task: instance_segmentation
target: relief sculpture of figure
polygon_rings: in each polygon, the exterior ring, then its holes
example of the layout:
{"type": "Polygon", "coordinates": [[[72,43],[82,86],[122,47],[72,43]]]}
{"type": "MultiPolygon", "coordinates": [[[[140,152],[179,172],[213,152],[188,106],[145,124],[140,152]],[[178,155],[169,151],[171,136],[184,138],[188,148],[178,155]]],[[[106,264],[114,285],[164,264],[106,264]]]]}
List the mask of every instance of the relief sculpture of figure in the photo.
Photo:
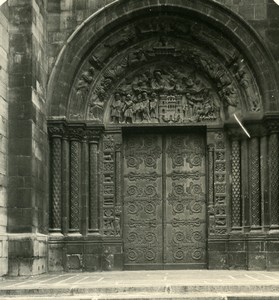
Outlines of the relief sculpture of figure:
{"type": "Polygon", "coordinates": [[[164,78],[163,78],[161,70],[155,70],[154,69],[153,78],[151,82],[152,90],[157,92],[160,91],[160,92],[164,91],[165,85],[166,85],[165,82],[164,78]]]}
{"type": "Polygon", "coordinates": [[[132,123],[133,121],[133,107],[134,103],[133,102],[130,94],[127,94],[126,97],[124,104],[124,110],[123,108],[124,114],[124,119],[125,123],[132,123]]]}
{"type": "Polygon", "coordinates": [[[159,117],[158,119],[158,99],[156,93],[153,92],[151,95],[150,104],[150,116],[153,121],[158,121],[159,117]]]}
{"type": "Polygon", "coordinates": [[[121,96],[119,92],[116,92],[114,96],[114,101],[112,102],[111,109],[111,114],[112,122],[116,123],[120,123],[122,120],[122,116],[121,116],[123,108],[123,103],[121,99],[121,96]]]}
{"type": "Polygon", "coordinates": [[[94,68],[90,66],[89,70],[86,71],[81,74],[81,78],[78,80],[76,88],[77,104],[78,105],[82,105],[83,101],[87,100],[86,99],[87,94],[89,91],[89,87],[93,80],[94,72],[94,68]]]}
{"type": "Polygon", "coordinates": [[[148,95],[146,91],[145,90],[142,94],[142,120],[145,121],[149,121],[150,119],[150,113],[149,102],[148,95]]]}

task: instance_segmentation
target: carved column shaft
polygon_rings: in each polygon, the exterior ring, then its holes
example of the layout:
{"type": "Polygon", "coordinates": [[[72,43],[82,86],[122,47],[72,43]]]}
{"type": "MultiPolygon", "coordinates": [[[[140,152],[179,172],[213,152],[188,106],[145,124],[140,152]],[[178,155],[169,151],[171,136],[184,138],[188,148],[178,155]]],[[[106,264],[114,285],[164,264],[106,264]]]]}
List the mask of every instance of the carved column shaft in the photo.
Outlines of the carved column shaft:
{"type": "Polygon", "coordinates": [[[89,197],[89,161],[88,144],[86,140],[82,140],[81,147],[81,164],[82,168],[81,193],[81,197],[82,217],[81,219],[82,223],[81,227],[81,231],[83,235],[87,235],[89,222],[89,214],[88,209],[89,211],[89,205],[88,201],[89,197]]]}
{"type": "Polygon", "coordinates": [[[54,232],[60,232],[61,230],[61,178],[62,174],[61,163],[61,152],[62,148],[61,143],[61,136],[52,136],[51,155],[51,171],[52,175],[51,194],[51,200],[50,223],[50,230],[54,232]]]}
{"type": "Polygon", "coordinates": [[[63,138],[62,143],[62,210],[63,214],[62,219],[62,233],[67,236],[69,229],[69,209],[70,189],[70,183],[69,179],[70,175],[69,154],[70,156],[69,149],[69,142],[67,138],[63,138]]]}
{"type": "Polygon", "coordinates": [[[76,140],[72,140],[70,143],[70,231],[73,232],[79,232],[80,230],[80,142],[76,140]]]}
{"type": "Polygon", "coordinates": [[[278,134],[276,133],[272,133],[269,138],[269,181],[270,203],[270,223],[272,227],[277,227],[279,224],[279,153],[279,143],[278,134]]]}
{"type": "Polygon", "coordinates": [[[249,190],[251,205],[251,217],[250,219],[252,227],[257,227],[261,226],[261,192],[260,185],[261,187],[260,176],[260,147],[259,138],[255,137],[250,140],[249,147],[249,182],[250,180],[249,190]]]}
{"type": "Polygon", "coordinates": [[[241,227],[242,225],[242,217],[241,210],[242,212],[241,201],[241,153],[240,142],[237,140],[233,140],[231,144],[231,161],[232,183],[232,204],[231,202],[232,207],[231,212],[232,210],[231,222],[232,220],[232,229],[241,227]]]}
{"type": "Polygon", "coordinates": [[[98,188],[98,182],[99,184],[98,175],[98,141],[94,140],[96,141],[90,141],[89,147],[90,159],[89,157],[90,165],[90,206],[89,227],[89,231],[94,233],[98,233],[99,231],[99,209],[98,188]]]}
{"type": "Polygon", "coordinates": [[[249,191],[249,168],[248,170],[249,164],[248,143],[249,142],[245,139],[244,138],[241,142],[241,175],[242,205],[242,209],[243,213],[242,218],[242,223],[244,226],[245,231],[249,231],[250,225],[250,212],[249,191]]]}

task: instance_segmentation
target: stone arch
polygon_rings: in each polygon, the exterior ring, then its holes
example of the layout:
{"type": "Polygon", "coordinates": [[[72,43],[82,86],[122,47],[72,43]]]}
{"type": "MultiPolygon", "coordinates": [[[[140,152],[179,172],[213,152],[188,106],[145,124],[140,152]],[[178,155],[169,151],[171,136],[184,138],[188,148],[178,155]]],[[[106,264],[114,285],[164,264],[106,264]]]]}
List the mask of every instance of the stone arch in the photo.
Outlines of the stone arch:
{"type": "Polygon", "coordinates": [[[83,120],[88,119],[88,98],[94,91],[92,87],[96,86],[100,76],[99,70],[105,69],[115,57],[115,54],[105,55],[101,59],[95,56],[96,48],[106,40],[110,32],[127,28],[127,24],[145,18],[157,16],[172,18],[194,18],[192,25],[208,26],[210,33],[216,36],[223,33],[225,37],[215,41],[210,37],[206,40],[205,35],[191,37],[197,45],[202,45],[215,52],[215,57],[219,57],[219,61],[227,58],[223,66],[228,72],[238,86],[238,90],[243,89],[241,93],[245,95],[244,81],[243,77],[247,75],[253,86],[248,93],[258,97],[257,102],[257,110],[249,109],[247,101],[239,107],[239,111],[244,110],[249,117],[261,118],[264,112],[278,110],[278,87],[276,81],[277,76],[272,57],[253,29],[239,17],[219,4],[202,0],[196,1],[191,0],[182,2],[177,0],[169,1],[163,0],[155,3],[151,1],[116,1],[101,10],[87,19],[72,35],[62,49],[51,74],[48,86],[48,116],[53,117],[64,117],[75,120],[83,120]],[[84,83],[88,92],[84,101],[79,108],[79,112],[73,111],[70,117],[71,103],[76,101],[75,94],[79,81],[84,83]],[[230,41],[232,49],[221,49],[220,43],[230,41]]]}

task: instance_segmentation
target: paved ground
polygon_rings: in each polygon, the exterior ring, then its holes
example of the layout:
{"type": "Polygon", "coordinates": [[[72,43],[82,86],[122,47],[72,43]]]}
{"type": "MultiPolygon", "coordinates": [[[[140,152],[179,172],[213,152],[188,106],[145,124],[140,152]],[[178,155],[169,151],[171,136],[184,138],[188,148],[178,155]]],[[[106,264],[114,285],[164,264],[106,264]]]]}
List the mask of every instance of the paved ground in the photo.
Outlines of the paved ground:
{"type": "MultiPolygon", "coordinates": [[[[157,293],[168,295],[172,294],[172,298],[165,298],[161,297],[160,299],[176,299],[174,295],[179,295],[187,293],[203,293],[212,294],[216,293],[229,294],[241,293],[255,296],[248,299],[279,299],[279,272],[249,271],[222,271],[200,270],[175,271],[134,271],[112,272],[51,274],[25,278],[7,278],[0,282],[0,299],[6,299],[7,296],[16,296],[28,295],[33,297],[40,295],[40,297],[47,295],[54,297],[58,295],[66,295],[71,296],[73,300],[78,295],[103,295],[102,297],[88,298],[84,298],[78,297],[78,299],[110,299],[109,297],[104,298],[104,295],[109,295],[118,294],[118,298],[112,299],[126,299],[127,295],[133,293],[136,295],[140,294],[157,293]],[[267,298],[257,298],[257,295],[264,295],[271,295],[267,298]]],[[[136,298],[134,299],[154,299],[156,298],[136,298]]],[[[190,297],[186,299],[199,299],[190,297]]],[[[51,297],[47,297],[42,299],[51,299],[51,297]]]]}

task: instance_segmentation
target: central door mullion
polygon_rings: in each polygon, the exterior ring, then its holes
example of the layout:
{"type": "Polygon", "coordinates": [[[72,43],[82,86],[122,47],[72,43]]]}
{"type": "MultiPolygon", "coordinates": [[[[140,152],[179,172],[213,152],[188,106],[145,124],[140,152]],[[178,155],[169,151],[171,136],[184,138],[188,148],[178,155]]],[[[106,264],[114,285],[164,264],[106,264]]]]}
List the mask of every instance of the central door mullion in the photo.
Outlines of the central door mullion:
{"type": "Polygon", "coordinates": [[[162,259],[163,269],[165,269],[165,254],[166,248],[165,244],[166,238],[166,154],[165,156],[166,148],[166,136],[164,135],[162,135],[162,259]]]}

